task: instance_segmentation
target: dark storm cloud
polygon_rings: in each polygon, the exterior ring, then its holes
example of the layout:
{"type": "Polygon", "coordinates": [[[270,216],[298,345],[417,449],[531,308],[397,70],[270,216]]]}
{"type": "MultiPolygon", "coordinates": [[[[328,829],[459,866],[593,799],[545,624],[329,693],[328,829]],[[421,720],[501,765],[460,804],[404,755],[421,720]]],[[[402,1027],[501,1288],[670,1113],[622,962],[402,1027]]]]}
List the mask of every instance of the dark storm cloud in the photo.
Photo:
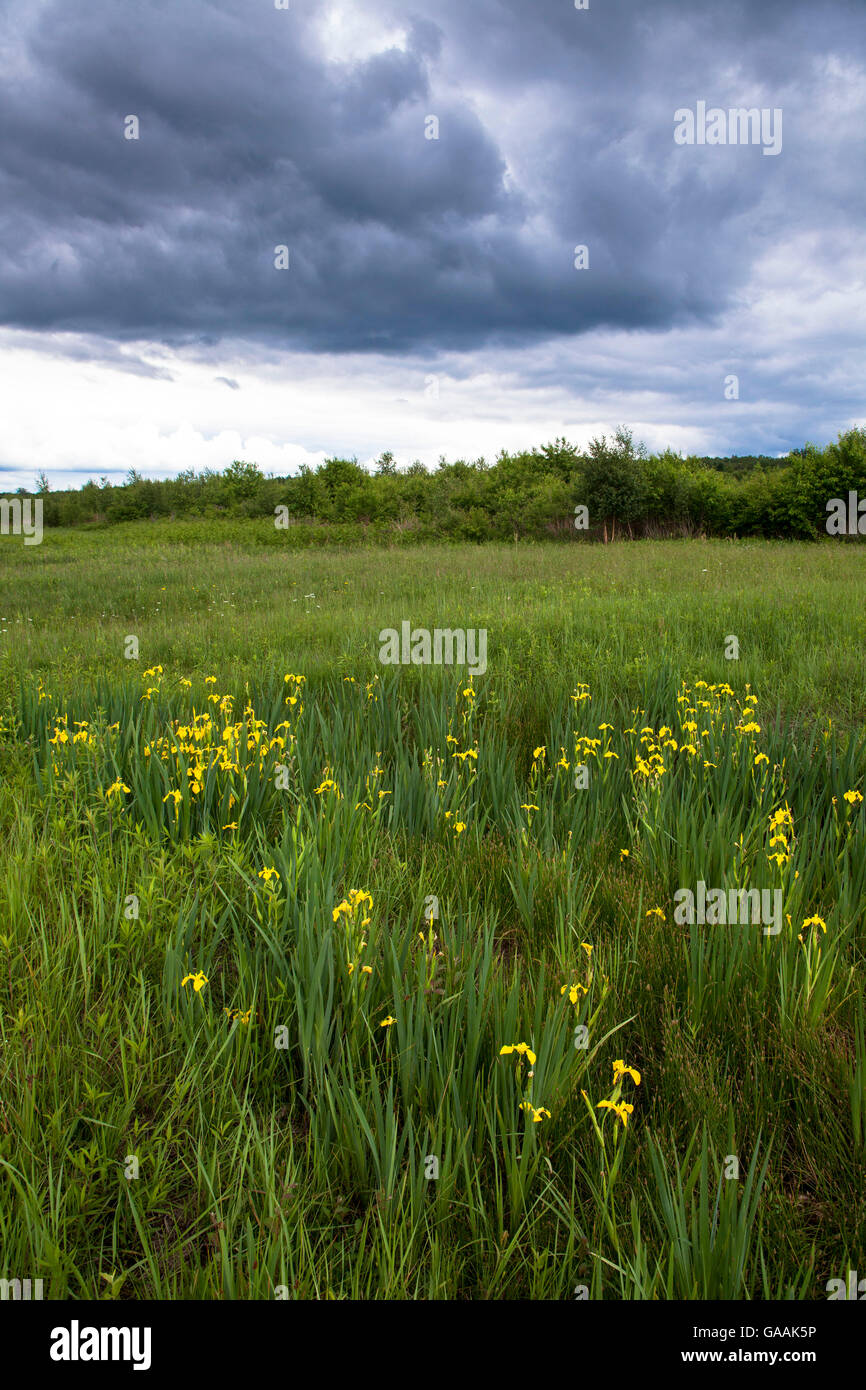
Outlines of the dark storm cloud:
{"type": "MultiPolygon", "coordinates": [[[[98,367],[108,367],[114,371],[146,379],[172,382],[176,380],[174,374],[166,368],[145,359],[133,349],[96,335],[75,335],[68,334],[50,339],[51,357],[58,359],[98,367]]],[[[18,350],[44,350],[46,345],[42,334],[35,332],[21,332],[16,335],[15,345],[18,350]]]]}
{"type": "Polygon", "coordinates": [[[320,7],[293,0],[291,12],[276,11],[268,1],[147,0],[138,4],[13,0],[4,13],[0,59],[0,321],[10,326],[212,344],[226,336],[313,350],[417,350],[527,341],[603,327],[658,329],[714,317],[731,302],[774,234],[862,220],[864,193],[849,164],[854,154],[844,120],[815,132],[813,112],[796,99],[798,78],[810,83],[816,55],[864,53],[866,5],[763,0],[761,5],[611,0],[580,13],[563,0],[441,0],[406,8],[382,3],[345,7],[379,27],[402,29],[406,43],[354,61],[334,61],[317,38],[320,7]],[[784,107],[784,153],[768,158],[757,148],[681,148],[673,143],[673,112],[702,99],[713,104],[784,107]],[[574,271],[577,243],[589,246],[590,271],[574,271]],[[290,269],[274,269],[274,247],[289,246],[290,269]],[[123,139],[124,117],[140,120],[140,140],[123,139]],[[439,140],[424,139],[428,115],[439,120],[439,140]]]}

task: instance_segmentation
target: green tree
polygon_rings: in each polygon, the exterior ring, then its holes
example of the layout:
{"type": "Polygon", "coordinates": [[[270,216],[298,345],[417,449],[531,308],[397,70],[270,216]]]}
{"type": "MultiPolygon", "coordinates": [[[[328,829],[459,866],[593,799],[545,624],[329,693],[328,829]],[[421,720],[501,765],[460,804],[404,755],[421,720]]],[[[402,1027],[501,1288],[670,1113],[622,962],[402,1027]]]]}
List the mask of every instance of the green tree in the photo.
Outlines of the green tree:
{"type": "Polygon", "coordinates": [[[645,461],[647,452],[643,443],[635,447],[631,431],[621,425],[616,430],[613,441],[609,444],[605,436],[591,441],[588,452],[583,461],[582,474],[588,497],[583,500],[589,509],[590,524],[603,524],[605,543],[610,529],[610,538],[614,539],[617,522],[629,527],[642,518],[646,500],[646,484],[645,461]]]}
{"type": "Polygon", "coordinates": [[[263,481],[263,474],[256,464],[235,459],[223,472],[222,477],[224,484],[224,488],[230,502],[239,502],[254,497],[263,481]]]}

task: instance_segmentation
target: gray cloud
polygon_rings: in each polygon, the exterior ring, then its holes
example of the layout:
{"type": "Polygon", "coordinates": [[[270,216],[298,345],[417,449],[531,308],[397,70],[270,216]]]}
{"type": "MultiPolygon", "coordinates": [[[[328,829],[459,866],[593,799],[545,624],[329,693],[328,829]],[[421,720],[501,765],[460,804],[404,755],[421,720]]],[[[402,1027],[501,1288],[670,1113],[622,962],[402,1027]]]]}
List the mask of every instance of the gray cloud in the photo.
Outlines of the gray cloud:
{"type": "Polygon", "coordinates": [[[74,330],[113,338],[216,345],[227,333],[253,342],[309,350],[410,352],[535,342],[603,327],[660,329],[713,319],[734,301],[768,242],[797,228],[825,233],[863,220],[864,184],[850,173],[864,136],[828,105],[816,126],[817,60],[865,52],[866,7],[840,1],[688,6],[662,0],[645,7],[618,0],[579,13],[560,0],[442,0],[408,17],[402,6],[360,4],[372,23],[403,29],[406,44],[351,61],[335,61],[319,41],[317,7],[280,12],[261,4],[150,0],[129,7],[93,0],[85,7],[11,0],[0,33],[0,323],[36,330],[74,330]],[[754,148],[681,148],[673,142],[673,112],[702,98],[712,104],[784,107],[784,150],[776,159],[754,148]],[[590,270],[574,271],[573,247],[589,245],[590,270]],[[141,139],[123,139],[124,117],[138,115],[141,139]],[[289,246],[290,269],[274,269],[274,247],[289,246]],[[423,138],[428,115],[439,119],[439,140],[423,138]]]}

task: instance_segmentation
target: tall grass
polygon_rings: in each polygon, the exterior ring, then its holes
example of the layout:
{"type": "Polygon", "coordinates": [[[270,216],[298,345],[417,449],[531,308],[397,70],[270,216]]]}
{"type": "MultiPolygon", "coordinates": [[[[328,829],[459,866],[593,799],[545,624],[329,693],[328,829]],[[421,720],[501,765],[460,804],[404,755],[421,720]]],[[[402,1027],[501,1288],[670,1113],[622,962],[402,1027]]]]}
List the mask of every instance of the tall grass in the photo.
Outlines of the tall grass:
{"type": "Polygon", "coordinates": [[[37,561],[3,549],[8,649],[3,658],[0,914],[0,1235],[5,1277],[44,1277],[53,1296],[124,1298],[574,1298],[816,1298],[864,1254],[863,912],[865,888],[863,685],[839,686],[863,593],[856,548],[840,551],[844,585],[816,547],[648,544],[576,552],[550,548],[303,557],[303,573],[278,575],[279,555],[207,545],[176,554],[131,529],[128,551],[101,549],[91,536],[48,536],[37,561]],[[408,617],[415,625],[488,626],[490,666],[485,675],[378,666],[377,632],[408,617]],[[782,891],[782,930],[678,922],[675,894],[697,884],[782,891]],[[740,635],[740,663],[722,657],[728,632],[740,635]],[[141,661],[123,660],[126,635],[139,635],[141,661]]]}

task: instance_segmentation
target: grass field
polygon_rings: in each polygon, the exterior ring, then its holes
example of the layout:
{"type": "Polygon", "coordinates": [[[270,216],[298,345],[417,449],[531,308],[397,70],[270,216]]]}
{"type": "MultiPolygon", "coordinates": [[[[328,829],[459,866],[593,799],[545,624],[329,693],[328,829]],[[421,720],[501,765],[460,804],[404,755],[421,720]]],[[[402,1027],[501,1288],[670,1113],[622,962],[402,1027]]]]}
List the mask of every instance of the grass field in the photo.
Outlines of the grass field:
{"type": "Polygon", "coordinates": [[[0,1278],[44,1278],[47,1296],[94,1298],[575,1298],[827,1298],[827,1281],[866,1267],[866,1039],[863,1002],[866,550],[843,544],[690,541],[290,551],[264,522],[116,526],[109,532],[47,532],[40,547],[0,541],[0,834],[0,1278]],[[380,629],[412,627],[487,629],[487,672],[379,663],[380,629]],[[696,885],[781,892],[782,929],[678,922],[674,895],[696,885]]]}

